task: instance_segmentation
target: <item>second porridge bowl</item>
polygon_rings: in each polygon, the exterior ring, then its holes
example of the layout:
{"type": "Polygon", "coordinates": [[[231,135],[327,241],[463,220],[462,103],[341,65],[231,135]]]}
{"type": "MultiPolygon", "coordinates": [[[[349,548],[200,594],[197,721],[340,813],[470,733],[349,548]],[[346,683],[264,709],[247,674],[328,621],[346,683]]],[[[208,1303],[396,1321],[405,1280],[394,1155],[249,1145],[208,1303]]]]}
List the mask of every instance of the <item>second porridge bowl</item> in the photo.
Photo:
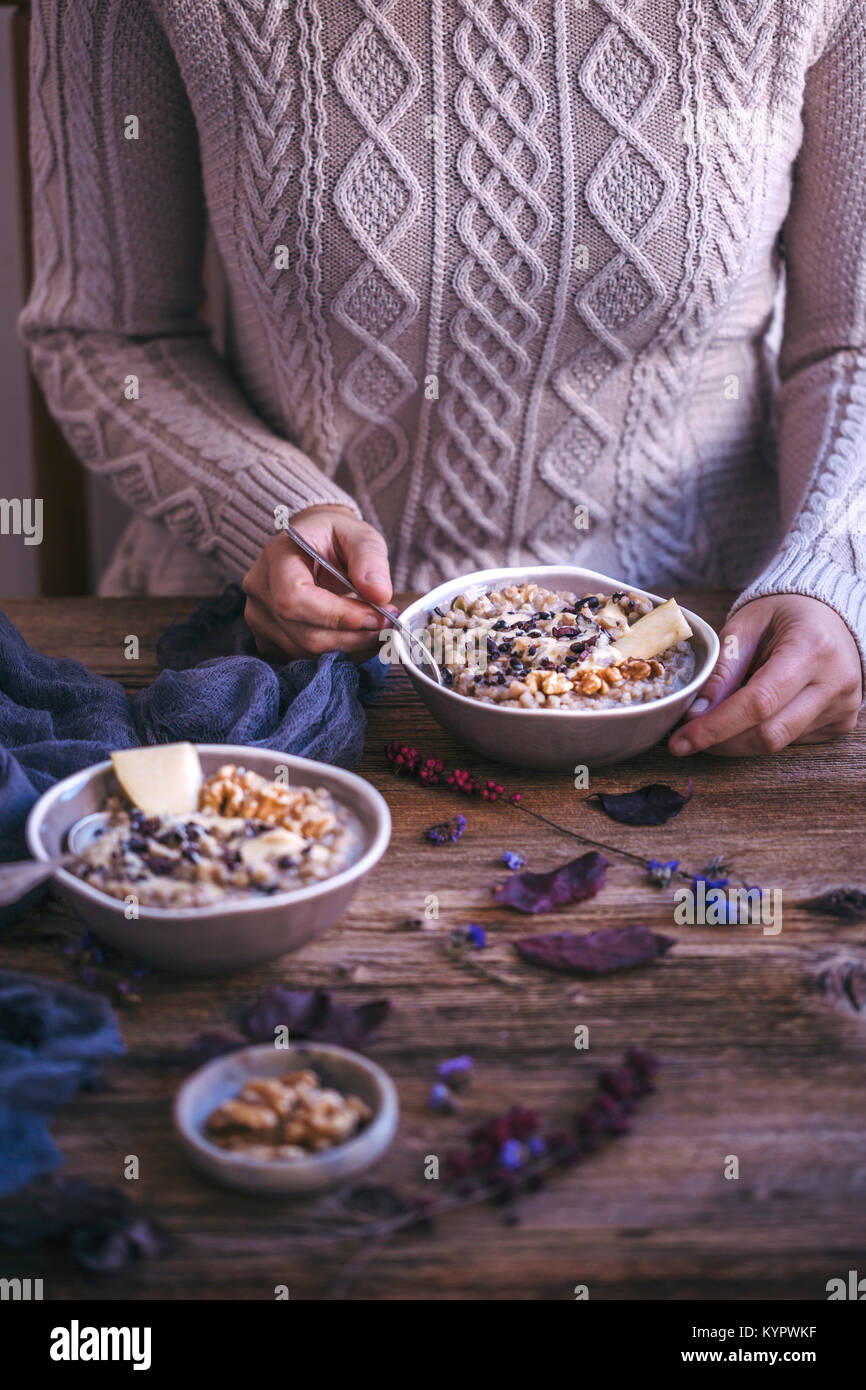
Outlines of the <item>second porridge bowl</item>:
{"type": "MultiPolygon", "coordinates": [[[[202,776],[214,777],[227,763],[272,780],[278,767],[287,771],[289,788],[322,788],[351,819],[354,847],[344,866],[326,876],[278,891],[242,893],[194,906],[168,902],[163,906],[142,905],[131,912],[127,900],[61,866],[52,877],[57,891],[95,934],[134,960],[181,973],[207,975],[242,969],[296,950],[327,932],[347,909],[361,883],[385,853],[390,837],[390,815],[384,799],[371,785],[352,772],[274,750],[243,746],[195,745],[202,776]]],[[[32,857],[44,861],[61,855],[69,848],[68,835],[73,826],[105,809],[107,799],[118,796],[119,786],[112,762],[104,762],[75,773],[45,791],[30,812],[25,830],[32,857]]]]}
{"type": "MultiPolygon", "coordinates": [[[[643,702],[551,708],[491,703],[439,685],[413,662],[400,633],[394,635],[394,651],[418,694],[434,718],[463,743],[491,760],[528,769],[571,772],[577,765],[598,766],[620,762],[644,752],[665,737],[680,720],[712,672],[719,653],[719,640],[713,628],[698,615],[682,607],[679,611],[692,631],[687,643],[694,658],[693,671],[679,688],[643,702]]],[[[633,596],[644,611],[657,608],[666,601],[661,596],[591,570],[565,565],[492,569],[464,575],[440,585],[407,607],[399,617],[406,626],[420,634],[435,615],[434,609],[444,613],[467,589],[485,594],[530,583],[553,593],[633,596]]]]}

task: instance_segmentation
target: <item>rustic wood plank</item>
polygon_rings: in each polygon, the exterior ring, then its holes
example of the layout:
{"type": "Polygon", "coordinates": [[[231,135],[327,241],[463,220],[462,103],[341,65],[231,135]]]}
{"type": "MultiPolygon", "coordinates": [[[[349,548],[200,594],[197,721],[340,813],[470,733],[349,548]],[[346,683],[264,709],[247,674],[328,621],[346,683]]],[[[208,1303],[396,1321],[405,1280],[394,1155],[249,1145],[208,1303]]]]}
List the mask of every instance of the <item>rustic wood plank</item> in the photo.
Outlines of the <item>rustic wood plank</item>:
{"type": "MultiPolygon", "coordinates": [[[[231,1028],[239,1010],[272,982],[333,988],[350,1001],[389,995],[395,1007],[371,1052],[395,1077],[402,1104],[401,1132],[374,1177],[419,1195],[424,1156],[454,1148],[470,1122],[517,1102],[536,1106],[552,1121],[563,1121],[588,1098],[596,1073],[634,1042],[652,1048],[663,1061],[658,1090],[639,1110],[631,1136],[560,1177],[524,1204],[522,1225],[510,1229],[489,1206],[444,1219],[433,1236],[403,1235],[381,1250],[348,1289],[347,1298],[571,1299],[575,1283],[588,1283],[591,1298],[822,1299],[827,1280],[866,1260],[862,1090],[866,1021],[831,1006],[816,984],[822,964],[843,950],[866,958],[866,927],[809,916],[795,901],[839,883],[864,884],[862,785],[866,768],[864,726],[843,741],[758,759],[672,758],[662,746],[625,765],[593,774],[590,788],[620,790],[651,780],[696,781],[696,795],[680,817],[656,831],[614,825],[564,776],[497,769],[460,750],[423,710],[402,673],[393,671],[370,714],[365,756],[358,770],[386,794],[395,817],[393,844],[337,929],[298,955],[226,979],[187,981],[152,973],[143,982],[144,1003],[121,1016],[129,1056],[106,1070],[106,1088],[78,1097],[60,1113],[54,1129],[72,1175],[118,1184],[125,1154],[139,1154],[142,1176],[133,1195],[153,1205],[175,1242],[167,1257],[135,1267],[111,1283],[86,1277],[63,1255],[3,1257],[3,1274],[44,1277],[46,1298],[272,1299],[274,1284],[289,1284],[292,1298],[322,1298],[353,1247],[309,1248],[291,1234],[298,1206],[235,1196],[209,1185],[188,1169],[173,1140],[169,1105],[184,1072],[175,1057],[199,1031],[231,1028]],[[581,851],[575,842],[506,804],[481,805],[392,776],[380,750],[393,736],[521,788],[527,805],[565,826],[609,844],[698,868],[724,850],[747,880],[784,892],[783,931],[769,938],[753,927],[676,927],[669,893],[648,886],[638,865],[613,857],[605,892],[572,912],[529,919],[490,906],[503,848],[523,848],[535,868],[561,863],[581,851]],[[678,938],[666,959],[631,974],[580,983],[520,965],[509,943],[526,931],[641,921],[678,938]],[[489,929],[488,964],[524,987],[509,989],[454,966],[442,950],[449,929],[471,919],[489,929]],[[465,1050],[475,1056],[476,1080],[456,1117],[431,1113],[426,1098],[439,1059],[465,1050]],[[424,828],[461,808],[470,818],[459,844],[436,848],[422,842],[424,828]],[[439,895],[441,917],[435,930],[409,931],[400,923],[421,916],[427,893],[439,895]],[[590,1051],[574,1051],[573,1030],[581,1022],[590,1029],[590,1051]],[[722,1176],[727,1154],[740,1157],[739,1181],[722,1176]],[[360,965],[369,983],[352,980],[360,965]]],[[[155,637],[185,602],[66,600],[9,603],[6,609],[32,643],[49,652],[72,654],[134,690],[153,678],[155,637]],[[124,661],[123,637],[140,636],[140,662],[124,661]]],[[[75,978],[61,947],[79,927],[52,901],[21,919],[0,941],[2,964],[59,978],[75,978]]],[[[683,600],[720,623],[730,596],[697,592],[683,600]]]]}

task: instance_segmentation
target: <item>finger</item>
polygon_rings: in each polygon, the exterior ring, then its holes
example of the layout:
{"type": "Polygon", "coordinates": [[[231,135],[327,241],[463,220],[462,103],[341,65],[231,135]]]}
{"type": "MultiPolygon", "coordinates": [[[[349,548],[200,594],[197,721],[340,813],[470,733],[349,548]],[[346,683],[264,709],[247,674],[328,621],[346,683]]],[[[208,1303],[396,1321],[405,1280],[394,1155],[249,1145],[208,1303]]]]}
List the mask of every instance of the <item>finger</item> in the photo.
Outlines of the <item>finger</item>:
{"type": "Polygon", "coordinates": [[[683,716],[685,722],[690,721],[720,704],[722,700],[743,684],[758,647],[762,629],[759,623],[751,623],[737,615],[722,630],[719,636],[720,644],[720,655],[710,676],[697,698],[683,716]]]}
{"type": "Polygon", "coordinates": [[[856,729],[858,720],[856,714],[817,727],[799,736],[796,740],[797,745],[808,744],[814,744],[835,741],[846,736],[856,729]]]}
{"type": "Polygon", "coordinates": [[[253,635],[258,652],[266,659],[296,657],[302,654],[287,633],[283,632],[271,618],[267,608],[256,597],[248,596],[244,612],[244,618],[253,635]]]}
{"type": "Polygon", "coordinates": [[[369,632],[378,629],[385,620],[357,599],[341,596],[317,585],[302,553],[286,538],[291,550],[273,560],[269,573],[269,600],[272,614],[282,628],[296,621],[309,626],[337,631],[369,632]]]}
{"type": "Polygon", "coordinates": [[[798,693],[794,698],[765,720],[730,739],[717,743],[706,751],[721,756],[750,756],[780,752],[827,717],[827,689],[816,684],[809,685],[798,693]]]}
{"type": "Polygon", "coordinates": [[[374,654],[378,647],[378,642],[368,634],[330,631],[301,623],[278,624],[274,622],[267,608],[256,599],[247,599],[245,618],[256,640],[257,647],[262,655],[268,657],[279,656],[293,659],[315,657],[332,650],[340,650],[353,657],[364,659],[374,654]]]}
{"type": "Polygon", "coordinates": [[[393,592],[389,566],[387,545],[383,537],[371,526],[347,512],[333,519],[334,534],[346,564],[348,575],[357,592],[382,605],[390,600],[393,592]]]}
{"type": "Polygon", "coordinates": [[[366,657],[373,655],[379,648],[379,642],[376,634],[327,629],[299,622],[288,624],[287,629],[291,641],[307,655],[317,656],[327,652],[338,650],[348,655],[366,657]]]}
{"type": "Polygon", "coordinates": [[[802,653],[798,644],[786,643],[778,647],[747,682],[710,711],[676,730],[669,741],[670,751],[678,756],[700,751],[733,738],[769,720],[795,697],[808,683],[803,671],[802,653]]]}

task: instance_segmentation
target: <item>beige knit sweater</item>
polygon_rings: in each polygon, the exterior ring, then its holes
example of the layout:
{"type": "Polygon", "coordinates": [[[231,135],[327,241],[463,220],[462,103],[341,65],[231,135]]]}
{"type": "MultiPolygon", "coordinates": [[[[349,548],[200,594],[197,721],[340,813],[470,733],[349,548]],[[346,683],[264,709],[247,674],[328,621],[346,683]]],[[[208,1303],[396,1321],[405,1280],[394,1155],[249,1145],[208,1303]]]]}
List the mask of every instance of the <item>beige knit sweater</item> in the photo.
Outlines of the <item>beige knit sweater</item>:
{"type": "Polygon", "coordinates": [[[205,576],[241,576],[274,530],[273,507],[351,500],[390,540],[397,587],[416,587],[495,562],[574,561],[665,592],[694,581],[748,586],[740,600],[777,591],[812,594],[834,607],[866,643],[866,0],[180,0],[33,0],[32,114],[37,275],[21,326],[51,408],[83,460],[205,576]],[[225,355],[217,355],[199,318],[202,242],[208,217],[225,271],[231,331],[225,355]],[[767,345],[783,260],[787,271],[786,315],[779,359],[767,345]]]}

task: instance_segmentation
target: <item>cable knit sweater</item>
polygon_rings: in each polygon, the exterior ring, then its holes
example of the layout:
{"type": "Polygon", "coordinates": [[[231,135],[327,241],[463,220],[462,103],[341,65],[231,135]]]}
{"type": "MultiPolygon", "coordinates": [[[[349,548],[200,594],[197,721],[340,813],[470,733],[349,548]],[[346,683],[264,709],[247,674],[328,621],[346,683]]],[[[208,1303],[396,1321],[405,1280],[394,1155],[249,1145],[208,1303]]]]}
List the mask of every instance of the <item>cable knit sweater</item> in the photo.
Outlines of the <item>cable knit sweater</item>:
{"type": "Polygon", "coordinates": [[[811,594],[834,607],[866,646],[866,0],[172,0],[33,0],[32,101],[36,274],[21,326],[51,409],[84,462],[209,575],[240,576],[273,532],[275,505],[352,504],[390,539],[396,586],[426,587],[445,576],[497,563],[574,561],[664,592],[694,581],[747,586],[738,602],[778,591],[811,594]],[[199,315],[203,234],[209,218],[225,276],[230,334],[217,354],[199,315]],[[787,293],[779,353],[768,347],[783,264],[787,293]]]}

